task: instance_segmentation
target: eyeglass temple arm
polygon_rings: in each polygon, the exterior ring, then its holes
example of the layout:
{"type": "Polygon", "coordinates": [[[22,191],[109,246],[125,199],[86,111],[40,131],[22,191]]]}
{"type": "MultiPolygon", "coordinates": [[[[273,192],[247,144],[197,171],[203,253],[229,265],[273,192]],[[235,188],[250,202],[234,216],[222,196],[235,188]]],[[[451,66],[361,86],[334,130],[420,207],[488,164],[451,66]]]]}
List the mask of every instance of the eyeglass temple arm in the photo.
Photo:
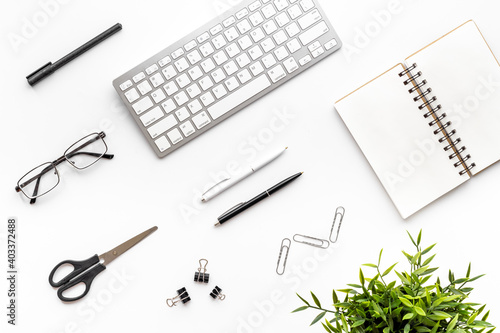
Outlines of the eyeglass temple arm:
{"type": "Polygon", "coordinates": [[[78,152],[73,152],[67,155],[66,157],[69,158],[81,154],[87,155],[95,157],[99,157],[107,159],[112,159],[114,156],[114,154],[105,154],[101,156],[101,154],[100,153],[82,152],[76,151],[78,152]]]}

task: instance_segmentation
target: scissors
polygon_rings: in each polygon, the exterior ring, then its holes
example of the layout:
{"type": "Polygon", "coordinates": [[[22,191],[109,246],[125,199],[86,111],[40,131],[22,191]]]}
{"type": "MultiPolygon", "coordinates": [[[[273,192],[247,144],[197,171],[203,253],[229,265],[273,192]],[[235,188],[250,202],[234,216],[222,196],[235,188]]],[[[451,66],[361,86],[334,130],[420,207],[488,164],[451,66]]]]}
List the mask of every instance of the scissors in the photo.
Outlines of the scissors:
{"type": "Polygon", "coordinates": [[[57,295],[60,300],[66,302],[72,302],[81,299],[89,292],[92,282],[97,275],[106,269],[107,265],[155,231],[158,229],[156,226],[141,233],[100,256],[95,255],[88,259],[80,261],[68,260],[63,261],[54,267],[49,276],[49,282],[52,287],[58,288],[57,295]],[[64,265],[69,265],[73,266],[73,271],[57,282],[54,282],[53,277],[57,270],[64,265]],[[85,286],[85,290],[79,296],[73,297],[66,297],[62,294],[82,282],[85,286]]]}

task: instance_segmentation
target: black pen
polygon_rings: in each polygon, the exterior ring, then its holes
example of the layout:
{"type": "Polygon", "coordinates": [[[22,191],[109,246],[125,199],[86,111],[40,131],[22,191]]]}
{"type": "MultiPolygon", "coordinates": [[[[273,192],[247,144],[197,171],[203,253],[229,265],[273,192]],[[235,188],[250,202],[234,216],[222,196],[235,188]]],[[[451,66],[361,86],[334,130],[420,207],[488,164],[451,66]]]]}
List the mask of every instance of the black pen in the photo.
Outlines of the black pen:
{"type": "Polygon", "coordinates": [[[235,216],[256,204],[257,203],[283,188],[299,177],[304,173],[300,172],[284,180],[246,202],[244,202],[230,209],[219,217],[218,216],[218,221],[214,226],[218,226],[226,222],[235,216]]]}

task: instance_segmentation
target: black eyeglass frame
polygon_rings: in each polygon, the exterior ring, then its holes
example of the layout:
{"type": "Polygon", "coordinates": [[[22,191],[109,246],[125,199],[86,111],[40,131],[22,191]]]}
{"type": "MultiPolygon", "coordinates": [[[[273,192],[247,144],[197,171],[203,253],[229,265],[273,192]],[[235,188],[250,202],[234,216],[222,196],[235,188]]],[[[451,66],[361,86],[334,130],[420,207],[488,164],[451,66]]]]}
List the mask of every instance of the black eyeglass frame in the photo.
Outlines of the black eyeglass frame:
{"type": "Polygon", "coordinates": [[[62,156],[52,162],[47,162],[42,164],[27,172],[24,176],[20,178],[15,189],[17,192],[21,192],[30,200],[30,204],[34,204],[37,198],[42,196],[50,192],[59,184],[60,180],[59,172],[56,166],[66,161],[76,169],[83,170],[93,165],[102,158],[111,159],[115,156],[112,154],[107,154],[108,147],[104,139],[106,135],[103,131],[99,133],[92,133],[78,140],[67,149],[62,156]],[[58,181],[51,189],[38,196],[38,192],[40,181],[43,175],[52,170],[53,169],[57,175],[58,181]],[[85,155],[97,157],[94,162],[82,168],[75,165],[70,159],[72,157],[77,155],[85,155]],[[102,140],[105,150],[102,154],[98,153],[86,152],[78,151],[97,141],[98,140],[102,140]],[[49,165],[38,174],[27,180],[21,183],[21,182],[28,174],[47,163],[49,165]],[[35,189],[34,187],[33,195],[30,196],[21,189],[32,182],[36,180],[35,189]],[[72,148],[75,144],[87,138],[95,135],[95,140],[89,140],[78,147],[72,148]]]}

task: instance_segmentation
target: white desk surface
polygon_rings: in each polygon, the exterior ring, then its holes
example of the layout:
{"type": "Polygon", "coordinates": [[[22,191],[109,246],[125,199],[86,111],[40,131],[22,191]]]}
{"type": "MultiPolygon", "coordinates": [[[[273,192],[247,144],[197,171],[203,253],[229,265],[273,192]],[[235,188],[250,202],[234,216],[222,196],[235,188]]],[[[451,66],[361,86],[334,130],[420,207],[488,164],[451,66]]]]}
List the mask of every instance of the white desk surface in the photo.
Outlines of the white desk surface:
{"type": "MultiPolygon", "coordinates": [[[[423,228],[425,245],[438,242],[436,262],[445,281],[449,268],[464,276],[469,262],[473,263],[473,274],[488,274],[474,284],[473,301],[488,303],[492,323],[500,324],[500,296],[494,286],[500,279],[498,234],[500,182],[500,165],[494,166],[404,222],[399,215],[332,105],[335,101],[468,19],[475,19],[496,55],[500,55],[498,4],[493,0],[461,1],[402,0],[320,1],[346,46],[340,51],[170,156],[159,160],[152,152],[110,84],[113,79],[218,14],[221,7],[233,4],[238,0],[142,1],[59,1],[57,6],[44,7],[52,13],[44,18],[42,3],[53,3],[57,0],[8,1],[0,12],[2,93],[0,205],[1,267],[6,267],[6,217],[18,217],[18,325],[11,332],[134,332],[273,332],[294,331],[321,332],[321,326],[308,327],[316,312],[289,313],[302,304],[294,292],[307,296],[312,289],[326,305],[331,303],[331,289],[357,282],[359,265],[376,261],[380,248],[384,248],[384,265],[399,261],[399,270],[407,269],[401,250],[413,251],[405,230],[415,234],[423,228]],[[36,165],[59,157],[69,145],[87,133],[104,129],[110,152],[115,154],[113,161],[102,161],[82,173],[65,166],[59,187],[32,206],[13,190],[19,177],[36,165]],[[160,230],[114,262],[94,282],[90,294],[79,303],[63,304],[46,281],[51,268],[64,259],[84,259],[104,252],[132,236],[156,224],[160,230]],[[198,202],[199,195],[210,182],[213,174],[231,171],[234,165],[246,165],[259,150],[289,146],[283,157],[245,181],[206,204],[198,202]],[[335,208],[342,204],[347,210],[338,243],[327,251],[293,243],[284,278],[274,273],[281,239],[300,233],[327,238],[335,208]],[[123,23],[123,30],[33,88],[28,85],[24,77],[48,61],[54,61],[117,22],[123,23]],[[306,173],[292,185],[218,229],[213,226],[218,214],[299,170],[306,173]],[[210,285],[196,285],[192,280],[200,258],[209,259],[210,285]],[[186,286],[193,300],[188,305],[168,308],[164,301],[186,286]],[[207,295],[216,284],[228,295],[224,302],[214,301],[207,295]],[[39,27],[24,38],[21,34],[26,21],[38,20],[39,27]],[[388,8],[395,9],[389,17],[374,14],[388,8]],[[14,35],[25,40],[12,43],[14,35]],[[360,37],[368,29],[369,37],[360,37]]],[[[6,327],[7,279],[0,279],[1,328],[6,327]]]]}

